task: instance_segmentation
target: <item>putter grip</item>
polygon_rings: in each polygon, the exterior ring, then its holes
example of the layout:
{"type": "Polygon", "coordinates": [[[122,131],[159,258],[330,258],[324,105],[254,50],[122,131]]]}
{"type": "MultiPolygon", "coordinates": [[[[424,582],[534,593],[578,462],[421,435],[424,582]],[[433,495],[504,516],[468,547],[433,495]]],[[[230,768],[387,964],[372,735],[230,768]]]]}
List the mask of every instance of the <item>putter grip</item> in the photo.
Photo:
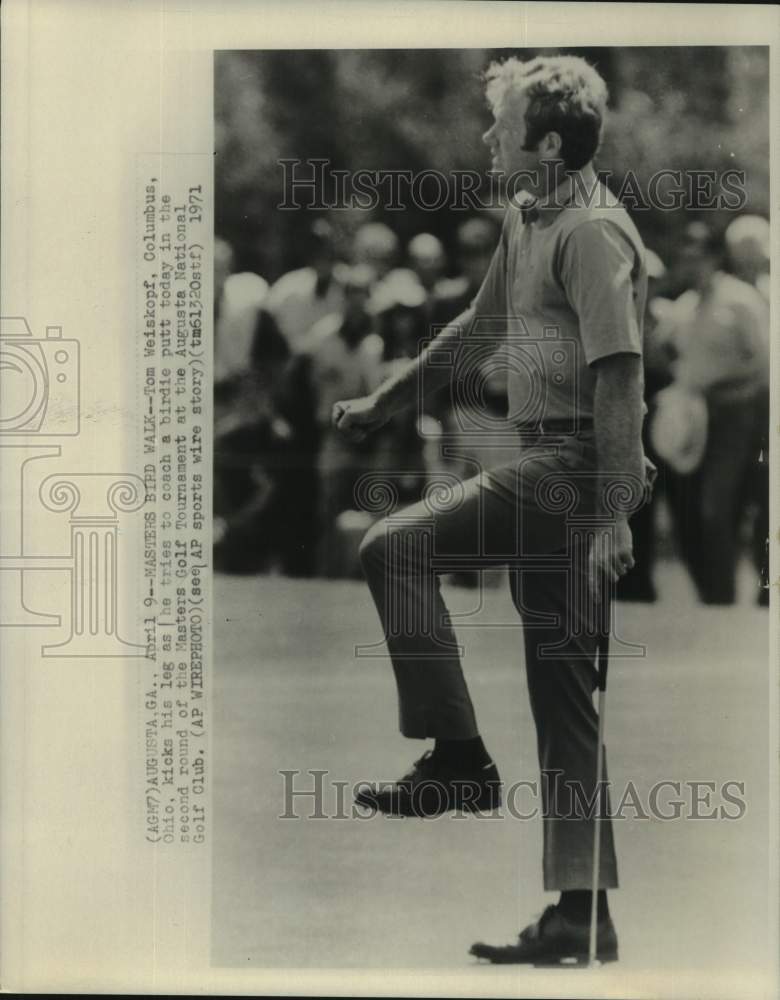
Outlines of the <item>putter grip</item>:
{"type": "Polygon", "coordinates": [[[611,628],[610,618],[611,606],[611,600],[606,600],[601,607],[601,618],[599,632],[597,640],[597,665],[598,677],[597,686],[600,691],[606,691],[609,651],[609,640],[611,628]]]}

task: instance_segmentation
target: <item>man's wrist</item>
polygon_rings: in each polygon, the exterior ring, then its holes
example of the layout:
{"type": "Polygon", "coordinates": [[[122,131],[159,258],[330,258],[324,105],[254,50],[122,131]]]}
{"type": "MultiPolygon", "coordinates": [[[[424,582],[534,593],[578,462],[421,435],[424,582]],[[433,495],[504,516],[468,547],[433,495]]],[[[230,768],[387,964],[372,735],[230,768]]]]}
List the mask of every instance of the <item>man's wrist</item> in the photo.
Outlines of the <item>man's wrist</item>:
{"type": "Polygon", "coordinates": [[[386,421],[393,414],[392,399],[392,393],[393,387],[392,383],[388,382],[376,389],[371,395],[375,412],[381,420],[386,421]]]}
{"type": "Polygon", "coordinates": [[[644,491],[640,477],[632,475],[616,479],[608,476],[601,479],[596,506],[596,514],[602,518],[607,518],[613,521],[627,523],[636,511],[644,502],[644,491]]]}
{"type": "Polygon", "coordinates": [[[400,372],[390,378],[375,390],[373,397],[377,413],[385,420],[389,419],[393,414],[414,402],[418,383],[418,375],[419,359],[412,361],[400,372]]]}

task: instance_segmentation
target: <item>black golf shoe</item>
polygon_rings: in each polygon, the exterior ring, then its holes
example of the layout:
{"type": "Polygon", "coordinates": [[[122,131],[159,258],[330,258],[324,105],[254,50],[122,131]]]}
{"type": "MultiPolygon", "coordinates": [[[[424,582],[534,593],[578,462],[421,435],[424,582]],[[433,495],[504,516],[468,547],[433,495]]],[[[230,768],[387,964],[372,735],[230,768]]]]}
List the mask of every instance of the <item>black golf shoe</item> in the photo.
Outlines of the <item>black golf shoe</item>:
{"type": "MultiPolygon", "coordinates": [[[[476,942],[470,949],[470,954],[495,964],[531,964],[537,966],[564,965],[583,965],[588,963],[589,943],[589,925],[572,922],[562,915],[554,904],[546,908],[539,920],[525,928],[520,934],[516,945],[494,946],[476,942]]],[[[615,961],[618,957],[617,936],[611,918],[607,918],[597,923],[596,956],[601,963],[615,961]]]]}
{"type": "Polygon", "coordinates": [[[360,805],[389,815],[430,818],[452,811],[478,812],[496,809],[501,803],[501,781],[495,764],[491,762],[483,767],[471,770],[456,769],[447,763],[439,760],[433,751],[427,751],[402,778],[395,782],[364,787],[355,794],[355,801],[360,805]]]}

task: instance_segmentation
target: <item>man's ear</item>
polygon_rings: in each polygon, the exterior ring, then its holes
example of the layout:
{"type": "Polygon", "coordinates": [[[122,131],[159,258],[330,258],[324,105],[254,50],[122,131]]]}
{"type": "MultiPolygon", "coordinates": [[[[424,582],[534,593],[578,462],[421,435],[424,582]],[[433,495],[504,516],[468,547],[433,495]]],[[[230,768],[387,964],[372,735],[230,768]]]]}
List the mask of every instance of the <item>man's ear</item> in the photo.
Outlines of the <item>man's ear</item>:
{"type": "Polygon", "coordinates": [[[542,141],[542,146],[541,151],[545,157],[559,159],[562,146],[562,139],[559,133],[552,131],[547,133],[542,141]]]}

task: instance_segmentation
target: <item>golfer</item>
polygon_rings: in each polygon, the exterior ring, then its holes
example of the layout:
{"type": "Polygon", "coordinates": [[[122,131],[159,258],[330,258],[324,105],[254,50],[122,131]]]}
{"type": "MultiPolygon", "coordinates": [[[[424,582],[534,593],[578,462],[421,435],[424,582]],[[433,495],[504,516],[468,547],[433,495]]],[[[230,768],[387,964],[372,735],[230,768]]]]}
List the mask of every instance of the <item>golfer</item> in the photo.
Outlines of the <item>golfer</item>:
{"type": "MultiPolygon", "coordinates": [[[[561,896],[509,946],[473,945],[472,954],[498,963],[544,963],[587,958],[594,868],[594,810],[580,807],[597,793],[598,719],[593,700],[597,635],[592,625],[594,604],[634,564],[628,516],[641,500],[616,517],[609,497],[640,492],[646,479],[641,434],[643,416],[642,325],[647,285],[642,241],[625,211],[597,178],[592,163],[600,142],[607,96],[604,80],[582,59],[567,56],[505,61],[487,70],[487,97],[495,121],[483,138],[507,184],[508,203],[501,235],[485,280],[473,301],[413,362],[367,397],[335,403],[333,424],[349,437],[360,440],[418,398],[418,389],[452,382],[455,394],[469,383],[469,347],[482,362],[486,329],[502,351],[508,374],[508,423],[517,435],[517,459],[467,479],[449,504],[418,503],[373,525],[360,548],[364,572],[383,625],[397,683],[402,735],[436,742],[396,784],[366,788],[356,800],[388,814],[428,816],[450,810],[489,809],[500,804],[500,777],[483,741],[461,667],[456,639],[439,589],[438,574],[455,569],[508,564],[513,601],[524,623],[525,662],[541,770],[544,888],[561,896]],[[612,526],[593,540],[580,526],[600,524],[599,517],[612,526]]],[[[597,911],[597,956],[603,961],[617,959],[617,936],[608,911],[607,892],[618,884],[611,823],[600,822],[597,911]]]]}

